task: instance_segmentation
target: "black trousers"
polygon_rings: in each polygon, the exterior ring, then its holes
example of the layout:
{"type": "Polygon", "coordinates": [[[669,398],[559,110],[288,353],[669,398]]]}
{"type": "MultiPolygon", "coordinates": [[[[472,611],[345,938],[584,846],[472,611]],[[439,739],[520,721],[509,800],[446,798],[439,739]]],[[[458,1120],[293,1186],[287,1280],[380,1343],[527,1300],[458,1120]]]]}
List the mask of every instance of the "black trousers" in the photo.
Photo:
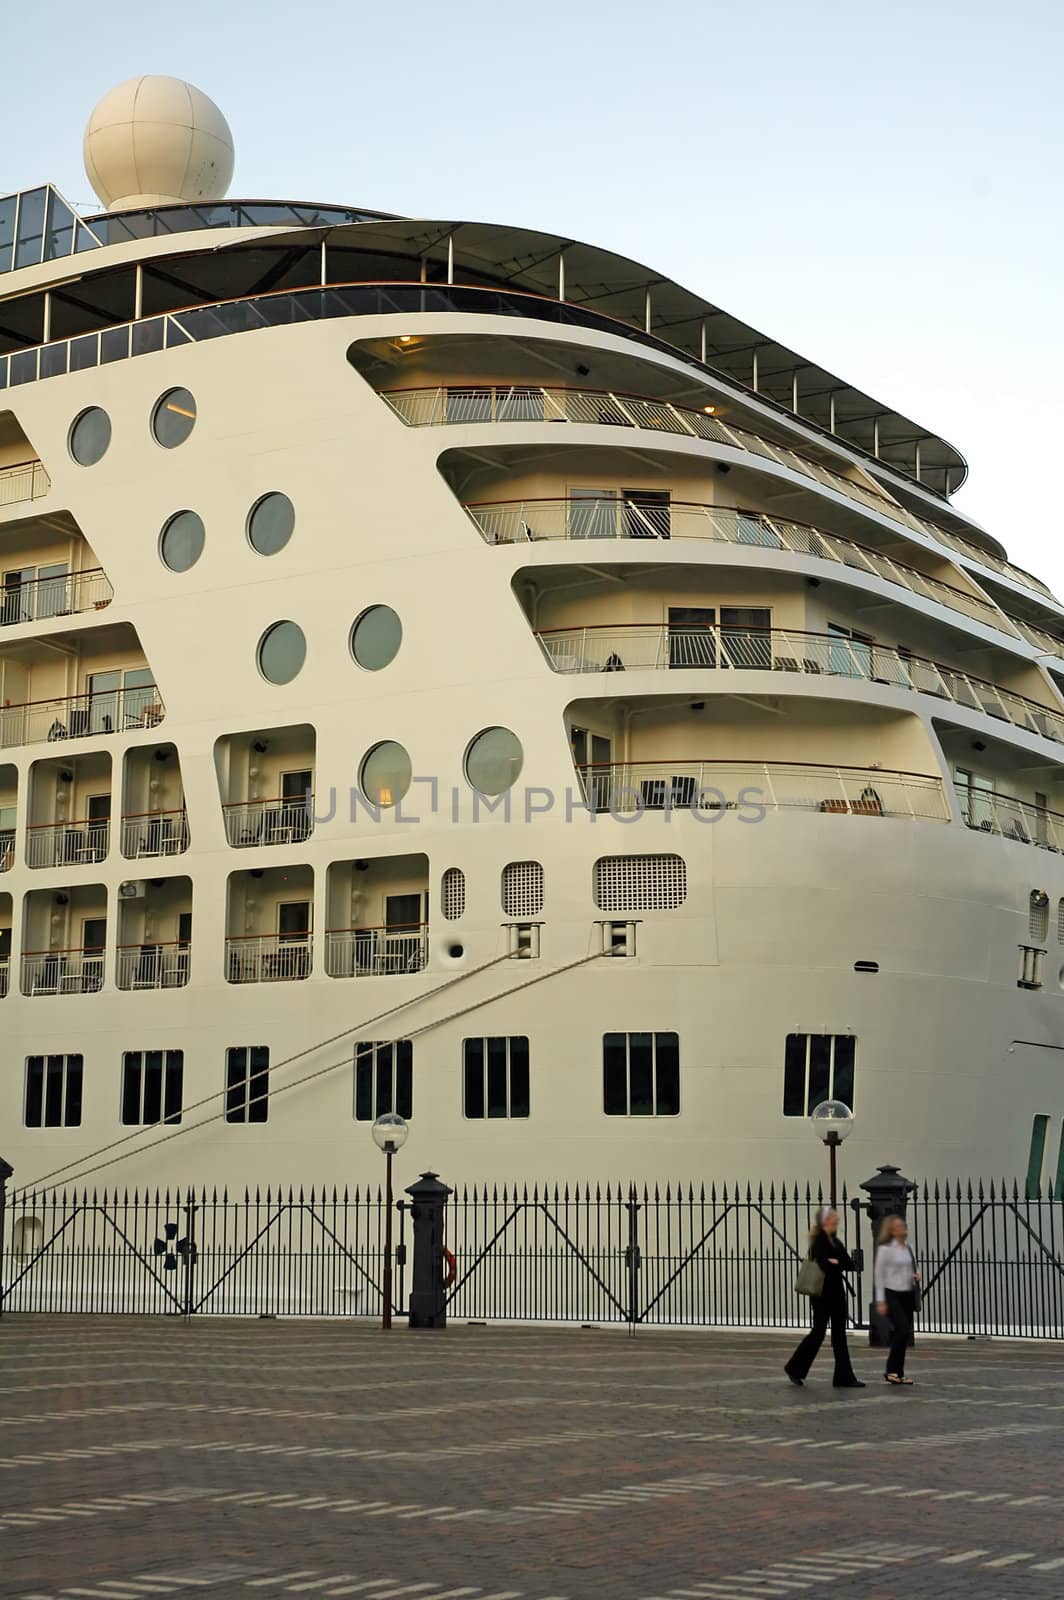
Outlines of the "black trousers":
{"type": "Polygon", "coordinates": [[[849,1354],[846,1334],[847,1312],[845,1292],[841,1287],[836,1292],[823,1294],[812,1298],[813,1325],[811,1330],[801,1342],[786,1365],[786,1370],[792,1376],[803,1381],[821,1347],[830,1322],[832,1348],[834,1355],[834,1384],[839,1385],[851,1384],[855,1378],[849,1354]]]}
{"type": "Polygon", "coordinates": [[[910,1291],[905,1292],[886,1289],[886,1301],[893,1332],[886,1367],[886,1373],[903,1377],[906,1353],[913,1332],[914,1306],[914,1293],[910,1291]]]}

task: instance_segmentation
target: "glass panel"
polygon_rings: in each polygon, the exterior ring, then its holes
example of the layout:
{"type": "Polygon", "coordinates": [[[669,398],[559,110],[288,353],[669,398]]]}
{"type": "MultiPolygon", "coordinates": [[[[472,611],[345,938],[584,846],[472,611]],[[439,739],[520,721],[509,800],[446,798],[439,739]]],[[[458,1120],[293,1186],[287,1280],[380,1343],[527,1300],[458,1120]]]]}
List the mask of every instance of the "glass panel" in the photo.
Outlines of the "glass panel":
{"type": "Polygon", "coordinates": [[[411,1041],[398,1041],[395,1047],[397,1056],[396,1075],[396,1109],[399,1115],[409,1120],[412,1115],[412,1066],[413,1046],[411,1041]]]}
{"type": "Polygon", "coordinates": [[[656,1115],[678,1115],[680,1107],[679,1058],[678,1036],[672,1032],[655,1035],[656,1075],[656,1115]]]}
{"type": "Polygon", "coordinates": [[[45,260],[58,259],[72,254],[75,220],[73,214],[56,191],[49,188],[48,197],[47,222],[44,255],[45,260]]]}
{"type": "Polygon", "coordinates": [[[68,1126],[81,1126],[82,1115],[83,1057],[79,1054],[66,1057],[66,1101],[64,1123],[68,1126]]]}
{"type": "Polygon", "coordinates": [[[99,407],[90,407],[77,417],[71,429],[69,441],[70,454],[77,463],[86,467],[96,464],[108,449],[111,439],[111,425],[109,415],[99,407]]]}
{"type": "Polygon", "coordinates": [[[248,520],[248,539],[254,549],[261,555],[271,555],[280,551],[288,542],[294,529],[294,507],[287,496],[278,492],[272,492],[262,497],[253,507],[248,520]]]}
{"type": "Polygon", "coordinates": [[[44,1104],[44,1126],[55,1127],[62,1125],[63,1097],[64,1057],[50,1054],[47,1061],[44,1104]]]}
{"type": "Polygon", "coordinates": [[[484,1044],[482,1040],[466,1040],[464,1044],[464,1113],[467,1118],[483,1118],[485,1114],[484,1095],[484,1075],[483,1060],[484,1044]]]}
{"type": "Polygon", "coordinates": [[[1038,1114],[1033,1121],[1026,1182],[1026,1195],[1028,1199],[1037,1198],[1041,1189],[1041,1181],[1046,1139],[1049,1119],[1048,1115],[1038,1114]]]}
{"type": "Polygon", "coordinates": [[[94,333],[80,336],[69,341],[70,359],[70,371],[86,370],[95,367],[98,363],[98,335],[94,333]]]}
{"type": "Polygon", "coordinates": [[[624,1034],[611,1033],[604,1036],[603,1045],[604,1091],[604,1110],[607,1115],[626,1115],[628,1107],[627,1086],[627,1040],[624,1034]]]}
{"type": "Polygon", "coordinates": [[[487,1038],[487,1114],[489,1118],[505,1118],[508,1113],[508,1104],[507,1039],[499,1037],[487,1038]]]}
{"type": "Polygon", "coordinates": [[[386,741],[372,749],[361,764],[361,787],[368,801],[375,806],[392,806],[398,804],[409,789],[412,778],[412,766],[409,756],[403,747],[394,742],[386,741]]]}
{"type": "Polygon", "coordinates": [[[716,647],[713,629],[716,621],[716,608],[692,607],[668,607],[669,668],[696,667],[713,667],[716,663],[716,647]]]}
{"type": "Polygon", "coordinates": [[[17,198],[15,194],[0,200],[0,273],[11,270],[13,264],[15,217],[17,198]]]}
{"type": "Polygon", "coordinates": [[[583,488],[571,490],[568,510],[569,526],[568,531],[570,539],[615,538],[618,533],[618,506],[616,492],[608,489],[583,488]]]}
{"type": "Polygon", "coordinates": [[[851,1034],[835,1037],[832,1098],[840,1100],[853,1110],[854,1104],[855,1059],[855,1039],[851,1034]]]}
{"type": "Polygon", "coordinates": [[[627,491],[623,492],[624,512],[624,531],[628,538],[657,538],[668,539],[670,535],[670,497],[668,492],[656,491],[627,491]]]}
{"type": "Polygon", "coordinates": [[[510,1116],[526,1118],[530,1115],[529,1060],[528,1038],[524,1036],[516,1036],[510,1040],[510,1116]]]}
{"type": "Polygon", "coordinates": [[[39,375],[42,379],[65,374],[67,370],[69,351],[69,346],[67,342],[60,342],[42,347],[39,353],[39,375]]]}
{"type": "Polygon", "coordinates": [[[270,682],[279,686],[289,682],[301,671],[306,655],[306,640],[301,628],[292,621],[283,621],[274,625],[263,637],[259,645],[258,658],[260,672],[270,682]]]}
{"type": "Polygon", "coordinates": [[[173,572],[180,573],[187,571],[198,561],[205,545],[205,529],[201,518],[194,511],[184,510],[171,517],[164,527],[160,539],[160,555],[165,565],[173,572]]]}
{"type": "Polygon", "coordinates": [[[807,1114],[806,1095],[806,1035],[790,1034],[786,1037],[785,1052],[785,1073],[783,1111],[785,1116],[803,1116],[807,1114]]]}
{"type": "Polygon", "coordinates": [[[141,1057],[139,1053],[127,1053],[124,1059],[123,1083],[122,1121],[126,1125],[135,1125],[140,1123],[141,1057]]]}
{"type": "Polygon", "coordinates": [[[731,666],[738,668],[766,670],[771,667],[772,650],[771,637],[771,609],[758,607],[721,607],[722,653],[731,666]]]}
{"type": "Polygon", "coordinates": [[[831,1036],[810,1035],[809,1067],[808,1112],[814,1110],[817,1105],[830,1098],[830,1068],[831,1036]]]}
{"type": "Polygon", "coordinates": [[[35,381],[37,377],[38,349],[17,351],[9,357],[9,376],[11,388],[35,381]]]}
{"type": "Polygon", "coordinates": [[[486,795],[497,795],[509,789],[518,778],[523,764],[523,750],[516,736],[508,729],[496,727],[485,730],[475,738],[468,750],[465,765],[466,775],[472,786],[479,792],[486,795]]]}
{"type": "Polygon", "coordinates": [[[383,1043],[378,1046],[376,1073],[375,1116],[393,1112],[393,1072],[392,1049],[390,1044],[383,1043]]]}
{"type": "Polygon", "coordinates": [[[70,601],[67,578],[68,572],[66,563],[56,563],[40,568],[37,575],[36,608],[38,618],[52,617],[62,615],[69,609],[70,601]]]}
{"type": "Polygon", "coordinates": [[[24,1120],[27,1127],[38,1127],[42,1126],[44,1073],[44,1059],[40,1055],[27,1058],[26,1073],[26,1095],[24,1120]]]}
{"type": "Polygon", "coordinates": [[[189,437],[195,424],[197,412],[196,403],[191,393],[185,388],[175,388],[163,395],[156,405],[152,418],[152,432],[158,443],[167,448],[177,447],[189,437]]]}
{"type": "Polygon", "coordinates": [[[355,1072],[355,1119],[373,1121],[372,1099],[373,1083],[373,1045],[360,1043],[356,1047],[355,1072]]]}
{"type": "Polygon", "coordinates": [[[247,1058],[247,1051],[242,1048],[231,1048],[227,1054],[226,1118],[227,1122],[240,1122],[244,1120],[247,1058]]]}
{"type": "Polygon", "coordinates": [[[653,1071],[653,1039],[649,1033],[634,1033],[629,1036],[630,1115],[654,1115],[653,1071]]]}
{"type": "Polygon", "coordinates": [[[42,261],[45,216],[46,190],[42,188],[23,192],[20,197],[14,265],[16,269],[42,261]]]}
{"type": "Polygon", "coordinates": [[[281,938],[302,938],[308,935],[310,927],[310,901],[282,903],[278,907],[278,933],[281,938]]]}
{"type": "Polygon", "coordinates": [[[158,317],[134,324],[132,330],[131,352],[133,356],[160,351],[164,346],[165,318],[158,317]]]}
{"type": "Polygon", "coordinates": [[[164,1109],[166,1122],[172,1123],[180,1122],[183,1094],[183,1051],[167,1051],[166,1056],[165,1095],[164,1109]]]}
{"type": "Polygon", "coordinates": [[[121,327],[104,329],[101,334],[101,365],[128,358],[130,345],[130,329],[127,324],[121,327]]]}
{"type": "Polygon", "coordinates": [[[402,627],[399,617],[389,606],[379,605],[366,610],[354,625],[351,635],[351,651],[357,663],[367,670],[379,670],[390,664],[398,652],[402,639],[402,627]]]}

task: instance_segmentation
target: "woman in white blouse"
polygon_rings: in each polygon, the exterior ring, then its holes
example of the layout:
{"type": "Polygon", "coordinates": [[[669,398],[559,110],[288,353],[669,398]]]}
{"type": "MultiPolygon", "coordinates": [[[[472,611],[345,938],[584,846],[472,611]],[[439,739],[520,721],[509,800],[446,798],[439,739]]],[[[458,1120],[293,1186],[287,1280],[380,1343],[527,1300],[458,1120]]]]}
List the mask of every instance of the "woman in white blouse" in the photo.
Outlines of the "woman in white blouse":
{"type": "Polygon", "coordinates": [[[913,1380],[905,1376],[904,1369],[906,1355],[913,1328],[917,1285],[920,1279],[913,1252],[908,1243],[907,1224],[903,1217],[895,1215],[886,1218],[881,1228],[875,1262],[875,1290],[878,1313],[890,1319],[893,1328],[885,1375],[886,1382],[895,1386],[911,1386],[913,1380]]]}

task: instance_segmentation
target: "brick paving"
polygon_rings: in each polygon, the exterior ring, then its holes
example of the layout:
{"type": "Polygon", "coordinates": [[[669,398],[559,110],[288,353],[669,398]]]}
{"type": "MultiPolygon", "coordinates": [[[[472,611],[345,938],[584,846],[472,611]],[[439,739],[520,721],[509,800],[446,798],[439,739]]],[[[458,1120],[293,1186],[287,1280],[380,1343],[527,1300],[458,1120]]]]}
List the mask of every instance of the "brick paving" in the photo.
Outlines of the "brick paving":
{"type": "Polygon", "coordinates": [[[1064,1350],[1036,1343],[921,1340],[910,1367],[918,1386],[898,1393],[881,1382],[882,1357],[853,1341],[865,1391],[833,1391],[826,1354],[799,1391],[780,1372],[792,1337],[751,1333],[452,1327],[445,1332],[380,1331],[357,1323],[9,1317],[0,1322],[0,1596],[36,1600],[135,1600],[150,1595],[357,1597],[361,1600],[685,1600],[923,1600],[1057,1600],[1064,1595],[1064,1350]]]}

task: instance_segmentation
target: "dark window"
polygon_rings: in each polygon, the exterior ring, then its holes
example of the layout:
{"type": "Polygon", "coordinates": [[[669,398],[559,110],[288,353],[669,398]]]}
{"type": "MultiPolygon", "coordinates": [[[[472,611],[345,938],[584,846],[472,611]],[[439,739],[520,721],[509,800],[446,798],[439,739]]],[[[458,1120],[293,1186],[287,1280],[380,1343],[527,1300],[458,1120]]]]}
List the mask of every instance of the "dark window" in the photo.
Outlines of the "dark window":
{"type": "Polygon", "coordinates": [[[269,1047],[252,1047],[232,1047],[227,1051],[226,1066],[226,1121],[235,1123],[266,1122],[268,1115],[269,1064],[269,1047]]]}
{"type": "Polygon", "coordinates": [[[176,1123],[181,1121],[183,1082],[183,1052],[179,1050],[125,1052],[123,1061],[122,1122],[127,1125],[148,1125],[160,1122],[176,1123]]]}
{"type": "Polygon", "coordinates": [[[26,1069],[25,1126],[32,1127],[81,1126],[82,1116],[83,1056],[78,1054],[27,1057],[26,1069]]]}
{"type": "Polygon", "coordinates": [[[851,1035],[790,1034],[786,1037],[783,1108],[784,1116],[807,1116],[826,1099],[838,1099],[853,1109],[855,1078],[855,1037],[851,1035]]]}
{"type": "Polygon", "coordinates": [[[674,1033],[641,1033],[611,1033],[603,1036],[603,1054],[604,1111],[607,1115],[658,1116],[676,1116],[680,1109],[679,1057],[678,1035],[674,1033]]]}
{"type": "Polygon", "coordinates": [[[412,1117],[412,1074],[413,1046],[410,1040],[361,1042],[355,1045],[355,1096],[354,1115],[357,1120],[372,1121],[382,1114],[394,1112],[408,1120],[412,1117]]]}
{"type": "Polygon", "coordinates": [[[530,1111],[529,1041],[526,1036],[495,1037],[463,1041],[463,1093],[464,1115],[470,1119],[495,1118],[528,1118],[530,1111]]]}

